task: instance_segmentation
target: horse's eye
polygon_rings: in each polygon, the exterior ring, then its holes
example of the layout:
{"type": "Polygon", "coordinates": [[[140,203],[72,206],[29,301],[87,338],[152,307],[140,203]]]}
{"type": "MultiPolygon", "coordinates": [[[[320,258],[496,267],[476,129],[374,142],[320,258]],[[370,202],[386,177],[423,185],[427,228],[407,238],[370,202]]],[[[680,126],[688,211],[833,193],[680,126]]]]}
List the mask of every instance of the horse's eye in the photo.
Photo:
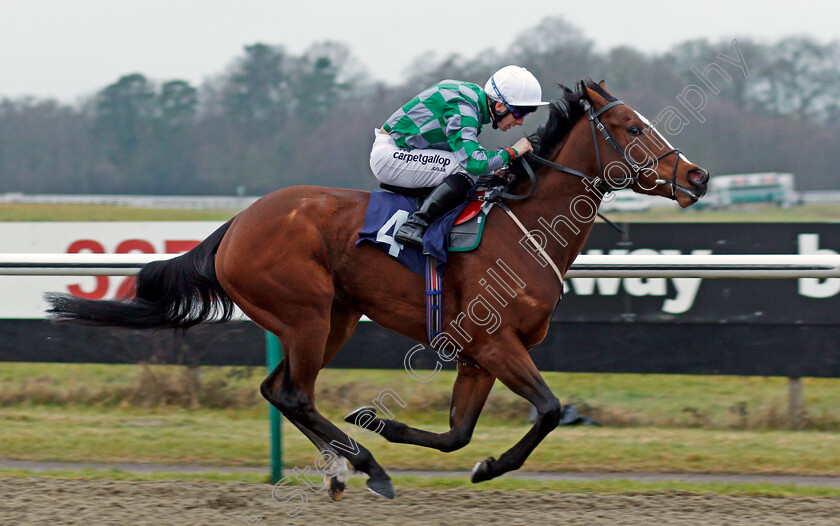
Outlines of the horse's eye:
{"type": "Polygon", "coordinates": [[[641,134],[641,128],[638,126],[633,125],[635,126],[629,127],[629,131],[633,136],[637,136],[641,134]]]}

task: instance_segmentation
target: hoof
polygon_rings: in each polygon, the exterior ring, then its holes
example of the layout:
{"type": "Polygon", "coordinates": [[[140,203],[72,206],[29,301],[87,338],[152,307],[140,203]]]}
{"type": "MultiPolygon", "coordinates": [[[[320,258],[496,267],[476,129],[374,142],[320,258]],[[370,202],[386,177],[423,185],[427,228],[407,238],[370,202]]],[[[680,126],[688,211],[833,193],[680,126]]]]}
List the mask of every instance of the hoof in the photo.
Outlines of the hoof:
{"type": "Polygon", "coordinates": [[[376,480],[372,479],[368,479],[367,482],[368,489],[373,493],[388,499],[394,499],[395,493],[393,486],[390,479],[380,479],[376,480]]]}
{"type": "Polygon", "coordinates": [[[346,459],[342,457],[333,461],[327,474],[327,482],[328,494],[333,501],[338,501],[343,498],[343,494],[347,486],[348,478],[348,471],[346,459]]]}
{"type": "Polygon", "coordinates": [[[376,413],[375,408],[367,406],[363,406],[353,411],[344,417],[344,421],[358,426],[357,421],[360,417],[360,415],[364,415],[364,418],[376,417],[376,413]]]}
{"type": "Polygon", "coordinates": [[[340,501],[343,497],[344,492],[346,488],[346,482],[339,481],[338,477],[329,477],[327,483],[328,493],[330,497],[333,501],[340,501]]]}
{"type": "Polygon", "coordinates": [[[476,483],[492,479],[495,475],[491,474],[491,465],[497,461],[492,455],[483,461],[476,464],[472,471],[471,482],[476,483]]]}

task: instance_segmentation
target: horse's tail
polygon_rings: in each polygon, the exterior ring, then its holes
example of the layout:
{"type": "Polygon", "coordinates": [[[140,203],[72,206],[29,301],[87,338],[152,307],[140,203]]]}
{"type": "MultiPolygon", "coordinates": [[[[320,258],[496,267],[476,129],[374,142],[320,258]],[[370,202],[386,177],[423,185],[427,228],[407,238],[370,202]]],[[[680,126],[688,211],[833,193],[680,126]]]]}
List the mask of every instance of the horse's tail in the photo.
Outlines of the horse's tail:
{"type": "Polygon", "coordinates": [[[229,321],[234,311],[234,304],[222,287],[216,276],[214,263],[217,250],[231,224],[232,220],[219,228],[191,251],[169,260],[152,262],[143,266],[136,280],[133,297],[119,300],[90,300],[63,294],[47,294],[46,299],[52,305],[48,312],[53,319],[77,321],[94,325],[104,325],[134,328],[180,328],[184,330],[211,318],[218,322],[229,321]]]}

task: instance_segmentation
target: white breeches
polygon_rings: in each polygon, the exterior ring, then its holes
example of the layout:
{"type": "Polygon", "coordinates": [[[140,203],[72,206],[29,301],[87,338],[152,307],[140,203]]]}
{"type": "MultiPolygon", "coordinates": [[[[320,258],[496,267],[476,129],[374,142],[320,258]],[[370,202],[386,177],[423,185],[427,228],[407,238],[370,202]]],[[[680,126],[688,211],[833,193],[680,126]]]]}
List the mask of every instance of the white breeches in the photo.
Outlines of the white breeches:
{"type": "Polygon", "coordinates": [[[462,171],[452,152],[442,150],[424,149],[407,150],[399,148],[392,137],[381,129],[376,129],[374,142],[371,150],[370,161],[370,166],[375,177],[381,182],[392,185],[410,188],[417,188],[438,186],[449,175],[458,171],[462,171]]]}

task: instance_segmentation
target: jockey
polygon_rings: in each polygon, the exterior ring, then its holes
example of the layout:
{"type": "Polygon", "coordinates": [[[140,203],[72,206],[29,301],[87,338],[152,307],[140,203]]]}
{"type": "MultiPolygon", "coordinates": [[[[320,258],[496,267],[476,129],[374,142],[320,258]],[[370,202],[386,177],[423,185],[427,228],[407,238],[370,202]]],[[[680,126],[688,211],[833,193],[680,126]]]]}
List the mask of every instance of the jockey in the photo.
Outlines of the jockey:
{"type": "Polygon", "coordinates": [[[489,123],[503,131],[522,125],[525,116],[548,102],[543,102],[540,84],[526,68],[510,65],[493,74],[482,89],[475,84],[447,79],[428,88],[395,112],[380,129],[375,129],[375,140],[371,151],[370,166],[376,178],[386,184],[410,188],[435,187],[419,208],[397,231],[394,238],[401,243],[422,246],[425,230],[431,223],[462,202],[479,176],[492,173],[533,149],[527,138],[520,138],[512,147],[488,151],[477,141],[482,125],[489,123]]]}

